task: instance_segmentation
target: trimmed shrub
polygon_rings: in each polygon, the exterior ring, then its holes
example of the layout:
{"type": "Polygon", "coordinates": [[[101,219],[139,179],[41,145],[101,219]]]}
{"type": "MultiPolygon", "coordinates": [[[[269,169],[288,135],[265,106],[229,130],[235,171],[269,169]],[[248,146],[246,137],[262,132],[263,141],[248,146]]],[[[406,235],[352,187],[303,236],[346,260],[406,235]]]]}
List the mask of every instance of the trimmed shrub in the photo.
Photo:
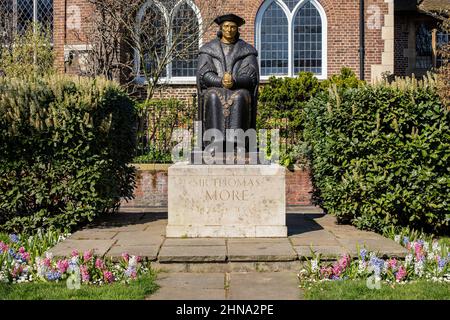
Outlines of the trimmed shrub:
{"type": "Polygon", "coordinates": [[[280,129],[280,136],[282,140],[281,148],[280,163],[287,167],[293,164],[298,164],[303,166],[307,165],[307,159],[305,155],[305,145],[303,136],[303,132],[305,124],[305,118],[304,107],[309,100],[317,95],[331,86],[335,86],[340,89],[357,87],[365,82],[359,80],[351,69],[345,67],[341,69],[340,73],[332,76],[327,80],[321,82],[310,72],[302,72],[295,78],[281,78],[271,77],[268,84],[264,85],[260,91],[258,108],[257,127],[261,129],[280,129]]]}
{"type": "Polygon", "coordinates": [[[79,224],[90,221],[99,214],[114,211],[118,206],[120,198],[131,198],[134,187],[134,169],[128,166],[134,154],[135,144],[135,113],[133,103],[123,91],[115,84],[102,79],[90,80],[55,76],[40,80],[0,78],[0,229],[11,232],[24,232],[31,231],[39,227],[46,228],[54,227],[69,231],[79,224]]]}
{"type": "Polygon", "coordinates": [[[306,125],[305,136],[310,148],[309,153],[312,169],[315,201],[329,213],[334,215],[342,222],[350,222],[360,228],[382,231],[389,226],[408,226],[413,228],[436,233],[448,232],[450,216],[450,116],[436,92],[434,79],[429,78],[420,83],[415,80],[398,80],[392,83],[339,90],[334,86],[311,100],[305,108],[306,116],[306,125]]]}

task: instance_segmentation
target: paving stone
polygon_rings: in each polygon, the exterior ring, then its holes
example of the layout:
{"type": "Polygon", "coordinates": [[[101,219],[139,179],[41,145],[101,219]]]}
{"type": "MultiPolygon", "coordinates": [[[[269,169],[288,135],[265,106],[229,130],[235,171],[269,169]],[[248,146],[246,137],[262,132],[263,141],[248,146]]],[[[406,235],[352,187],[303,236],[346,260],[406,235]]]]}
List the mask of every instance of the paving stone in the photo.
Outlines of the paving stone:
{"type": "Polygon", "coordinates": [[[75,240],[107,240],[112,239],[117,235],[117,231],[109,231],[106,229],[89,229],[85,230],[81,230],[76,232],[70,236],[70,239],[75,240]]]}
{"type": "Polygon", "coordinates": [[[167,238],[164,243],[164,246],[225,246],[225,239],[223,238],[167,238]]]}
{"type": "Polygon", "coordinates": [[[258,273],[253,272],[249,273],[231,273],[229,281],[229,290],[228,299],[235,300],[301,300],[301,292],[297,285],[299,285],[296,273],[290,272],[272,272],[268,273],[260,272],[258,273]]]}
{"type": "Polygon", "coordinates": [[[148,232],[152,233],[156,235],[157,234],[165,237],[166,233],[166,225],[148,225],[144,230],[148,232]]]}
{"type": "Polygon", "coordinates": [[[225,299],[225,273],[160,273],[156,281],[161,288],[154,294],[147,298],[149,300],[221,300],[225,299]]]}
{"type": "Polygon", "coordinates": [[[308,246],[312,245],[321,246],[332,246],[337,244],[337,240],[335,236],[331,233],[325,230],[319,230],[315,231],[311,231],[295,235],[289,237],[291,242],[295,246],[308,246]]]}
{"type": "Polygon", "coordinates": [[[404,258],[408,254],[408,250],[390,239],[385,238],[377,239],[359,239],[355,238],[353,239],[338,239],[338,241],[347,251],[350,255],[355,256],[359,255],[358,249],[365,248],[369,251],[372,251],[376,253],[381,256],[394,257],[404,258]]]}
{"type": "Polygon", "coordinates": [[[137,231],[133,232],[118,232],[116,236],[113,238],[117,240],[117,244],[122,246],[126,245],[133,246],[150,246],[155,245],[160,246],[164,240],[164,237],[160,234],[148,231],[137,231]]]}
{"type": "Polygon", "coordinates": [[[66,240],[58,244],[54,247],[48,251],[53,253],[54,257],[65,257],[70,256],[72,251],[75,250],[79,251],[80,253],[85,251],[92,250],[95,255],[103,256],[108,250],[115,242],[115,240],[76,240],[66,239],[66,240]]]}
{"type": "Polygon", "coordinates": [[[286,212],[289,213],[307,213],[305,214],[312,213],[319,214],[323,213],[323,209],[319,207],[313,206],[300,206],[290,205],[286,207],[286,212]]]}
{"type": "Polygon", "coordinates": [[[216,246],[211,245],[211,246],[188,245],[183,245],[171,246],[164,243],[160,251],[158,258],[160,262],[220,262],[226,260],[226,245],[216,246]]]}
{"type": "Polygon", "coordinates": [[[183,272],[188,272],[188,264],[186,263],[161,263],[158,261],[154,261],[150,263],[150,267],[154,270],[165,273],[170,272],[178,273],[183,272]]]}
{"type": "Polygon", "coordinates": [[[368,239],[377,240],[382,240],[387,239],[384,237],[374,232],[373,232],[358,230],[355,227],[355,230],[349,231],[348,230],[332,229],[331,232],[335,235],[337,239],[357,239],[364,240],[368,239]]]}
{"type": "Polygon", "coordinates": [[[166,288],[172,288],[177,290],[184,289],[188,290],[191,289],[220,289],[224,290],[225,286],[225,273],[162,273],[158,275],[157,282],[161,287],[166,288]]]}
{"type": "Polygon", "coordinates": [[[326,246],[322,246],[315,245],[311,246],[293,246],[298,255],[299,259],[303,260],[306,258],[311,258],[313,255],[311,249],[313,250],[316,255],[319,254],[321,255],[322,259],[326,260],[330,259],[334,259],[348,252],[342,247],[338,245],[326,246]]]}
{"type": "Polygon", "coordinates": [[[153,261],[157,259],[157,255],[160,247],[159,245],[148,245],[144,246],[132,245],[123,245],[125,246],[113,245],[110,249],[106,254],[107,257],[112,257],[114,261],[120,260],[122,253],[127,253],[130,255],[139,256],[148,260],[153,261]]]}
{"type": "Polygon", "coordinates": [[[280,239],[276,238],[271,239],[263,238],[258,239],[229,239],[227,244],[228,246],[228,256],[230,261],[288,261],[295,260],[297,257],[293,249],[291,244],[287,238],[280,239]]]}
{"type": "Polygon", "coordinates": [[[223,273],[230,272],[230,267],[229,263],[217,263],[213,262],[211,263],[187,263],[187,272],[202,273],[223,273]]]}
{"type": "Polygon", "coordinates": [[[225,300],[225,290],[221,289],[200,289],[192,290],[194,289],[185,290],[185,288],[174,289],[172,288],[160,288],[155,294],[148,297],[147,300],[225,300]]]}

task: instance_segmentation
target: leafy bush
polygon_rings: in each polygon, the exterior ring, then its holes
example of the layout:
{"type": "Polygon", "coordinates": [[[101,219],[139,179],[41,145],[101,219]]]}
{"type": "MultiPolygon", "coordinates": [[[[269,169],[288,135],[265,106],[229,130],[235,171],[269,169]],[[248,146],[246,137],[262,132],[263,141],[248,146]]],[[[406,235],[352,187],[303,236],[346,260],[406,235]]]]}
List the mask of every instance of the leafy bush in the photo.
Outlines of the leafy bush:
{"type": "Polygon", "coordinates": [[[155,99],[142,102],[137,105],[139,122],[138,129],[138,142],[137,155],[133,161],[137,163],[168,163],[172,162],[171,154],[172,148],[178,143],[172,140],[172,135],[176,129],[186,129],[192,131],[196,106],[187,103],[176,99],[155,99]]]}
{"type": "Polygon", "coordinates": [[[264,85],[260,92],[258,109],[257,126],[260,129],[280,129],[280,136],[282,140],[281,148],[280,163],[285,166],[288,167],[294,164],[307,165],[307,159],[305,155],[305,146],[303,136],[305,118],[304,107],[309,100],[325,90],[332,86],[342,89],[358,87],[364,81],[360,81],[352,70],[348,68],[342,68],[339,74],[331,76],[329,79],[321,82],[311,72],[302,72],[295,78],[281,78],[271,77],[268,84],[264,85]]]}
{"type": "Polygon", "coordinates": [[[434,79],[428,78],[421,83],[414,80],[398,80],[389,85],[363,86],[340,91],[333,87],[311,100],[305,108],[306,115],[306,125],[305,136],[310,146],[310,160],[312,164],[313,182],[315,189],[315,199],[327,212],[337,216],[340,222],[348,221],[360,228],[381,231],[392,225],[405,226],[430,232],[448,232],[450,216],[450,117],[449,112],[443,105],[436,92],[434,79]]]}
{"type": "Polygon", "coordinates": [[[40,77],[53,73],[54,55],[52,48],[51,40],[49,36],[50,31],[44,29],[38,24],[30,24],[23,35],[19,34],[15,34],[12,42],[8,45],[4,45],[0,46],[0,73],[8,77],[18,77],[35,76],[40,77]]]}
{"type": "Polygon", "coordinates": [[[0,78],[0,171],[0,229],[15,232],[30,231],[40,227],[46,229],[52,226],[69,231],[78,224],[90,221],[97,215],[116,209],[121,197],[130,198],[134,187],[134,169],[127,165],[132,159],[135,146],[135,121],[133,103],[123,91],[116,85],[101,79],[91,80],[54,76],[40,80],[0,78]]]}

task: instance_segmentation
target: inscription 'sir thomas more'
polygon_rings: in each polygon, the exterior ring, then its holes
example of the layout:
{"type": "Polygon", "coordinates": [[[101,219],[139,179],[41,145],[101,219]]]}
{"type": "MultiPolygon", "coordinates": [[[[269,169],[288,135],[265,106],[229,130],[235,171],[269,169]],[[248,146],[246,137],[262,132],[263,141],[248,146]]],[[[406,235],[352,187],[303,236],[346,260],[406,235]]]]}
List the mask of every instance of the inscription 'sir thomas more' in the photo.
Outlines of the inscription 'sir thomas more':
{"type": "MultiPolygon", "coordinates": [[[[252,188],[261,186],[263,183],[262,179],[254,177],[220,177],[210,178],[201,177],[189,180],[189,184],[196,187],[200,187],[202,191],[202,199],[205,201],[247,201],[251,200],[251,192],[252,188]]],[[[177,182],[178,185],[183,185],[187,182],[184,178],[180,177],[177,182]]]]}

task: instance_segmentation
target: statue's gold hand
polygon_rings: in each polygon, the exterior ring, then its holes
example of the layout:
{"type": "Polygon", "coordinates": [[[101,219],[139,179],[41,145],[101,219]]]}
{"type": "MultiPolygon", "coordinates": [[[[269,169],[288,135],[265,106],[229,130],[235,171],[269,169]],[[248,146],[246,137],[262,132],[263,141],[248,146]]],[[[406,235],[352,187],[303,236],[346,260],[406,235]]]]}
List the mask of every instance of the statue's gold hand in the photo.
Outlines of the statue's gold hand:
{"type": "Polygon", "coordinates": [[[232,76],[230,73],[225,73],[222,80],[223,87],[229,89],[233,87],[234,83],[232,76]]]}

